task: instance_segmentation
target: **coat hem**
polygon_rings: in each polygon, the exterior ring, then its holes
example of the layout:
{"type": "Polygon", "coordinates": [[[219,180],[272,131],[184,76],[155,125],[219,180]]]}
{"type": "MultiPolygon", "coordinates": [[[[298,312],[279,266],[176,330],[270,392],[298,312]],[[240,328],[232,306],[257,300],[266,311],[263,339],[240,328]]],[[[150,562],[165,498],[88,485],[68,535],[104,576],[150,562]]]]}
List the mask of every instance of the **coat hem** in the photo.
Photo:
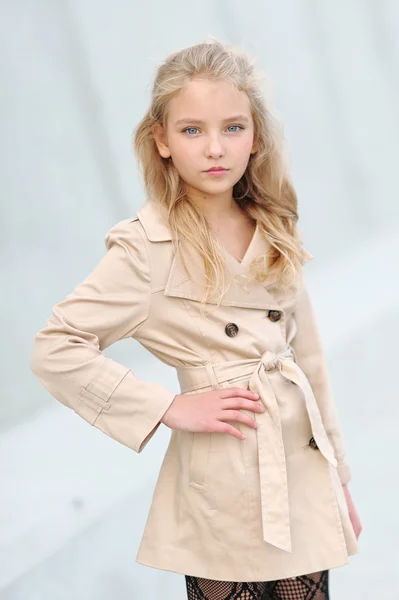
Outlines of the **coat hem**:
{"type": "Polygon", "coordinates": [[[236,569],[233,575],[231,566],[227,569],[219,568],[212,568],[216,561],[212,559],[212,567],[199,564],[198,567],[192,567],[196,560],[186,554],[186,558],[174,548],[170,547],[157,547],[156,551],[147,550],[145,554],[138,554],[136,558],[136,562],[141,565],[160,570],[169,571],[179,574],[187,575],[221,581],[238,582],[262,582],[271,581],[295,577],[341,567],[349,564],[349,557],[358,553],[358,550],[348,553],[338,553],[336,559],[307,561],[307,566],[304,565],[290,568],[283,568],[279,569],[273,568],[273,574],[268,568],[256,569],[252,569],[244,568],[241,570],[236,569]],[[157,555],[158,558],[153,558],[157,555]]]}

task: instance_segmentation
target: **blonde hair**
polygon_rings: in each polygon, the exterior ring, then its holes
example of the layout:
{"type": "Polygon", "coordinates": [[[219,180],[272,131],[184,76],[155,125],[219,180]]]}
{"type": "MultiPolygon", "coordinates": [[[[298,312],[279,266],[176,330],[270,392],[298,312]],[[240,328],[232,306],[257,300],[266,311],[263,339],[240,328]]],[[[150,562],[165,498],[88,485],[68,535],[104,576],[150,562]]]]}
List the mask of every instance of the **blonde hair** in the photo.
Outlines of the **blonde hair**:
{"type": "Polygon", "coordinates": [[[220,302],[227,288],[228,280],[227,266],[220,244],[210,228],[203,214],[198,211],[185,192],[184,185],[171,159],[165,159],[160,156],[153,135],[153,127],[157,123],[165,126],[169,101],[191,80],[196,77],[230,81],[249,98],[254,125],[255,153],[251,155],[245,173],[233,188],[233,196],[239,205],[258,225],[259,230],[267,238],[271,249],[268,254],[257,257],[252,263],[250,269],[250,279],[265,283],[276,281],[284,288],[291,286],[297,279],[303,259],[301,240],[296,225],[298,219],[296,194],[290,181],[284,159],[284,139],[281,125],[273,115],[261,91],[253,65],[245,54],[234,48],[215,40],[186,48],[168,56],[163,64],[158,67],[153,87],[150,107],[136,129],[134,139],[135,152],[142,171],[147,195],[164,209],[173,238],[180,240],[177,249],[183,258],[194,250],[203,260],[207,284],[202,302],[206,303],[217,291],[220,302]]]}

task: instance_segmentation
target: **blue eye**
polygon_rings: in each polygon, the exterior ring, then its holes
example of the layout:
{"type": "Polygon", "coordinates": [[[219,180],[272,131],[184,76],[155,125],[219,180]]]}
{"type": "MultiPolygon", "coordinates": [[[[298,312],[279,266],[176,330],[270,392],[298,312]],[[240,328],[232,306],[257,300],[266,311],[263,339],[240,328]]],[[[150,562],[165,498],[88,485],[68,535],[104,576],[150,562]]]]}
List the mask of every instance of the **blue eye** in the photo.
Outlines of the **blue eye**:
{"type": "Polygon", "coordinates": [[[198,128],[194,127],[189,127],[185,129],[184,128],[183,132],[188,133],[190,136],[193,132],[196,133],[199,131],[198,128]]]}
{"type": "Polygon", "coordinates": [[[232,132],[238,132],[236,131],[241,130],[244,128],[238,125],[232,125],[227,128],[228,130],[232,130],[230,129],[235,128],[235,131],[232,132]]]}

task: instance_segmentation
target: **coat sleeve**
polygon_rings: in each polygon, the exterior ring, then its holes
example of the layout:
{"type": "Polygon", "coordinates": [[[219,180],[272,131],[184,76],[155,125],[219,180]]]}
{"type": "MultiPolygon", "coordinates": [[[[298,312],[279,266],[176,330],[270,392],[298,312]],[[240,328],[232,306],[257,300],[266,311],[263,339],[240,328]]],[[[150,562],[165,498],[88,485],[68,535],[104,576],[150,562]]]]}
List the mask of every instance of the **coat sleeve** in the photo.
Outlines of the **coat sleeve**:
{"type": "Polygon", "coordinates": [[[118,340],[134,336],[147,318],[151,294],[150,273],[145,244],[136,221],[126,220],[114,226],[107,234],[105,240],[107,251],[92,272],[63,300],[54,306],[45,327],[36,334],[30,364],[33,372],[53,397],[109,436],[138,452],[142,450],[159,426],[160,420],[174,399],[176,394],[158,384],[139,380],[129,368],[105,356],[103,350],[118,340]]]}
{"type": "Polygon", "coordinates": [[[291,344],[295,352],[297,363],[307,377],[315,396],[326,432],[333,447],[337,461],[337,468],[341,483],[345,484],[349,482],[351,477],[350,470],[347,462],[336,409],[331,388],[324,350],[321,340],[315,314],[305,279],[302,275],[294,316],[296,323],[296,332],[291,344]]]}

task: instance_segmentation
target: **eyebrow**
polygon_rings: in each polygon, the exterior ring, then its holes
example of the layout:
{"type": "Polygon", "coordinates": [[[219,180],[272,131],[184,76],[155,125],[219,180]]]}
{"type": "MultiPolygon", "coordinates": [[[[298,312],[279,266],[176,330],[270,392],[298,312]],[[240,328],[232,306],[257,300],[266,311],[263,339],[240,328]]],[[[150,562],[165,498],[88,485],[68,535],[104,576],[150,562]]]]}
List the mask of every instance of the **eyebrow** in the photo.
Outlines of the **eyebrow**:
{"type": "MultiPolygon", "coordinates": [[[[191,118],[184,118],[177,121],[176,120],[176,125],[180,125],[186,123],[194,124],[198,125],[202,125],[205,123],[202,121],[197,119],[191,118]]],[[[244,115],[240,114],[224,119],[223,118],[223,122],[235,121],[239,121],[247,123],[249,123],[249,119],[244,115]]]]}

